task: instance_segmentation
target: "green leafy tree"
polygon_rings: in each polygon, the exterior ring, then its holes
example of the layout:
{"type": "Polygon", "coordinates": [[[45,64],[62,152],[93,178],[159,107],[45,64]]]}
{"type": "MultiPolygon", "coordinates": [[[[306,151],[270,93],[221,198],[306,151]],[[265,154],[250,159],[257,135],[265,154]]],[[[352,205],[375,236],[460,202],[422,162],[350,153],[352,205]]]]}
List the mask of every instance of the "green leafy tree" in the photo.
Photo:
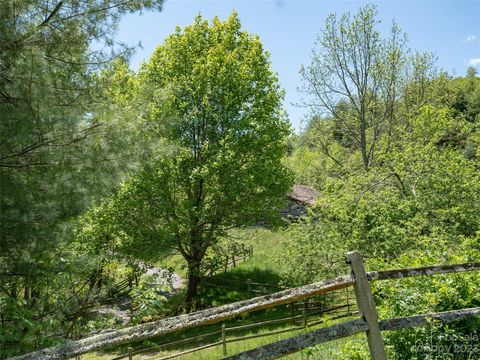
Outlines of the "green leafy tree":
{"type": "Polygon", "coordinates": [[[316,43],[318,48],[313,50],[311,65],[301,70],[304,82],[302,90],[308,97],[304,102],[320,115],[326,113],[333,116],[341,126],[343,134],[348,137],[360,152],[364,168],[368,169],[372,163],[376,143],[381,133],[387,130],[389,123],[393,122],[395,101],[401,77],[402,66],[405,59],[405,39],[396,24],[392,25],[390,38],[384,40],[375,28],[377,24],[375,7],[369,5],[362,8],[352,17],[347,13],[338,18],[336,14],[331,14],[327,19],[323,30],[316,43]],[[338,107],[339,101],[344,101],[348,111],[344,111],[338,107]]]}
{"type": "Polygon", "coordinates": [[[275,74],[270,68],[268,55],[263,48],[259,38],[242,30],[237,14],[233,13],[224,23],[215,17],[211,24],[198,16],[190,27],[179,28],[156,49],[149,62],[143,65],[138,75],[140,96],[165,93],[161,100],[154,96],[142,108],[148,135],[166,143],[168,150],[132,179],[126,182],[115,197],[91,215],[92,222],[102,226],[93,226],[90,238],[103,239],[103,234],[119,240],[117,249],[151,249],[138,256],[156,256],[161,251],[171,250],[180,253],[188,264],[188,280],[186,296],[187,310],[197,306],[199,284],[201,277],[201,265],[207,251],[231,228],[251,224],[271,218],[278,213],[290,186],[290,173],[280,162],[286,151],[286,140],[290,127],[281,106],[283,94],[275,74]]]}
{"type": "Polygon", "coordinates": [[[480,199],[480,180],[477,160],[466,155],[459,140],[471,132],[471,125],[461,116],[456,118],[454,109],[436,109],[432,106],[424,106],[418,115],[408,121],[412,126],[397,133],[402,134],[388,153],[381,158],[382,166],[373,167],[367,174],[362,171],[351,173],[341,178],[330,177],[325,180],[323,190],[312,217],[290,228],[292,241],[286,245],[284,251],[291,255],[283,258],[285,278],[290,283],[314,281],[320,277],[328,277],[344,270],[342,260],[346,251],[359,250],[367,256],[392,261],[408,250],[422,248],[425,252],[437,242],[453,247],[465,238],[473,238],[480,229],[480,224],[478,216],[480,199]],[[314,273],[311,268],[318,269],[314,273]]]}
{"type": "MultiPolygon", "coordinates": [[[[405,91],[405,85],[415,79],[420,83],[414,90],[420,91],[424,90],[424,80],[431,74],[433,57],[429,54],[410,54],[405,35],[394,21],[391,26],[389,35],[383,38],[377,29],[378,23],[376,6],[368,5],[360,8],[352,17],[348,12],[339,17],[335,14],[329,15],[312,51],[311,64],[301,69],[303,81],[300,90],[306,95],[302,103],[311,109],[313,118],[326,117],[334,123],[336,136],[340,136],[345,144],[359,152],[362,166],[367,170],[373,165],[378,142],[384,133],[392,135],[393,129],[401,119],[399,98],[405,91]]],[[[334,150],[330,150],[330,142],[320,136],[318,140],[321,152],[332,158],[334,150]]],[[[334,160],[340,163],[339,158],[334,160]]]]}

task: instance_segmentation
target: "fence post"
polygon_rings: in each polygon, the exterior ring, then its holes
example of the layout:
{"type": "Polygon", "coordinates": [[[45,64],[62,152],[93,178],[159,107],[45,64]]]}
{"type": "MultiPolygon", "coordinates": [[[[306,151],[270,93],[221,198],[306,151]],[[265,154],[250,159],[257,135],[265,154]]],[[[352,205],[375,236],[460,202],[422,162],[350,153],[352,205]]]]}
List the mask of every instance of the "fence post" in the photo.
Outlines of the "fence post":
{"type": "Polygon", "coordinates": [[[128,359],[131,360],[132,360],[133,356],[132,355],[132,350],[133,350],[131,346],[129,347],[128,348],[128,359]]]}
{"type": "Polygon", "coordinates": [[[346,297],[347,305],[347,314],[349,317],[350,313],[350,300],[348,288],[345,288],[346,297]]]}
{"type": "Polygon", "coordinates": [[[307,324],[307,304],[308,303],[304,302],[302,310],[303,324],[303,328],[306,328],[307,324]]]}
{"type": "Polygon", "coordinates": [[[379,326],[377,313],[370,287],[366,274],[363,262],[361,256],[358,252],[349,252],[347,255],[347,261],[350,265],[355,282],[354,287],[358,309],[360,314],[364,319],[368,325],[368,329],[366,333],[371,357],[374,360],[387,360],[384,345],[379,326]]]}
{"type": "Polygon", "coordinates": [[[226,342],[226,336],[225,323],[223,323],[222,326],[222,330],[221,334],[222,338],[222,351],[223,357],[225,357],[227,353],[226,342]]]}
{"type": "Polygon", "coordinates": [[[296,323],[295,322],[295,318],[294,320],[295,314],[295,303],[292,302],[290,305],[291,309],[292,324],[296,323]]]}
{"type": "Polygon", "coordinates": [[[232,254],[233,268],[236,268],[236,266],[235,253],[232,254]]]}

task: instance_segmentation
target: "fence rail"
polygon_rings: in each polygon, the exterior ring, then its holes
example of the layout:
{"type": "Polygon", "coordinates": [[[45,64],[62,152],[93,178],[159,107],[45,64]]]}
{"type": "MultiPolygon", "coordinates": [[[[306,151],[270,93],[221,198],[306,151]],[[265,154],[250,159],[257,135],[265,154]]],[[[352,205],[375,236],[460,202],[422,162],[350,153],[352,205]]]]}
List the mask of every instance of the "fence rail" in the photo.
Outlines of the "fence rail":
{"type": "Polygon", "coordinates": [[[265,295],[275,291],[283,290],[286,289],[276,285],[255,282],[248,280],[244,281],[235,279],[230,279],[218,277],[212,278],[211,277],[212,281],[203,281],[202,285],[215,288],[216,287],[235,290],[240,290],[235,284],[242,284],[247,288],[241,289],[246,291],[250,297],[253,294],[265,295]]]}
{"type": "Polygon", "coordinates": [[[476,271],[480,270],[480,262],[474,262],[470,263],[447,265],[423,267],[412,268],[382,271],[375,271],[367,273],[367,277],[370,281],[400,279],[408,277],[425,276],[443,274],[459,273],[472,271],[476,271]]]}
{"type": "Polygon", "coordinates": [[[222,269],[225,274],[230,266],[235,268],[240,261],[245,261],[253,256],[253,245],[246,246],[242,243],[243,244],[228,247],[225,254],[217,259],[209,259],[205,271],[207,278],[211,277],[222,269]]]}
{"type": "Polygon", "coordinates": [[[152,338],[181,330],[220,322],[244,314],[302,300],[306,298],[354,286],[360,318],[355,320],[335,325],[296,336],[230,357],[232,359],[268,359],[280,356],[274,355],[271,349],[276,348],[276,352],[291,353],[319,343],[352,335],[361,332],[366,332],[372,359],[377,360],[385,359],[383,344],[380,331],[418,326],[422,326],[429,317],[444,321],[453,321],[464,317],[480,315],[480,308],[456,310],[452,312],[418,315],[413,317],[378,321],[370,289],[369,281],[393,279],[416,276],[428,276],[436,274],[446,274],[480,270],[480,263],[472,263],[455,265],[437,266],[365,273],[360,255],[356,253],[349,253],[348,257],[353,275],[341,276],[327,281],[319,282],[266,295],[188,314],[139,325],[70,342],[54,347],[19,356],[13,359],[63,359],[106,348],[152,338]],[[255,357],[250,356],[254,353],[263,355],[255,357]],[[271,352],[265,350],[268,345],[271,352]]]}

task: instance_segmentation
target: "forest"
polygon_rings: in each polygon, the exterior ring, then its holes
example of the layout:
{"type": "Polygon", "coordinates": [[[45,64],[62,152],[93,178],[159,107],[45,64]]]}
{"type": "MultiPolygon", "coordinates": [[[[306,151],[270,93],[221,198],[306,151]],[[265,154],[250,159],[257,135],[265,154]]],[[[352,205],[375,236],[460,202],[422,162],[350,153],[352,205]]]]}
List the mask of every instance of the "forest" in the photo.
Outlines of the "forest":
{"type": "MultiPolygon", "coordinates": [[[[298,90],[309,115],[304,129],[294,131],[284,106],[285,92],[260,37],[242,26],[242,14],[233,11],[227,19],[196,16],[188,26],[176,28],[135,71],[129,64],[135,49],[116,39],[120,19],[128,14],[163,10],[165,0],[13,0],[0,2],[0,360],[105,332],[226,304],[253,297],[251,283],[266,283],[283,290],[350,273],[344,257],[350,250],[362,253],[368,271],[480,262],[480,78],[474,65],[457,76],[440,68],[435,54],[410,48],[409,37],[395,21],[382,32],[376,5],[365,5],[350,13],[334,13],[321,20],[309,63],[303,64],[298,90]],[[285,216],[294,183],[315,191],[315,199],[299,217],[285,216]],[[248,281],[248,290],[220,287],[216,281],[222,276],[230,281],[248,281]]],[[[480,306],[480,272],[380,282],[371,287],[380,319],[480,306]]],[[[383,335],[388,359],[477,359],[480,353],[480,320],[478,316],[445,325],[432,322],[427,327],[388,332],[383,335]],[[419,351],[417,344],[434,342],[442,351],[419,351]],[[465,351],[456,352],[460,343],[465,351]]],[[[356,337],[331,345],[316,346],[302,351],[302,359],[370,359],[365,339],[356,337]]],[[[81,357],[85,359],[112,359],[120,348],[81,357]]],[[[217,359],[219,353],[206,354],[188,359],[217,359]]],[[[259,318],[269,320],[267,311],[259,318]]]]}

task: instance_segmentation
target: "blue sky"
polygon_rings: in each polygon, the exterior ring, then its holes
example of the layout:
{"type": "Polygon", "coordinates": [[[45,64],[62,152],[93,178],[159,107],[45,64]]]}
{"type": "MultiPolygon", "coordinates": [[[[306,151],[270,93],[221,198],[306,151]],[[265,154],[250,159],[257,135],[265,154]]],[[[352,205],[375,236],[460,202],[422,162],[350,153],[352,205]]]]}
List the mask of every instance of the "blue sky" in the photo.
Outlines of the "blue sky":
{"type": "MultiPolygon", "coordinates": [[[[244,29],[259,35],[265,47],[271,54],[272,68],[278,73],[281,84],[286,91],[285,107],[293,125],[297,130],[301,128],[307,111],[294,105],[302,96],[296,91],[301,82],[299,71],[300,67],[309,63],[310,53],[316,37],[324,23],[326,16],[331,13],[355,12],[358,7],[366,3],[362,1],[344,1],[244,0],[235,1],[219,0],[167,0],[161,13],[146,13],[142,15],[129,15],[123,18],[120,24],[118,35],[119,40],[134,45],[141,41],[143,49],[138,49],[131,62],[133,68],[137,69],[141,61],[149,58],[156,46],[160,45],[166,36],[172,33],[177,25],[184,26],[192,23],[195,16],[200,13],[206,18],[217,16],[224,20],[235,9],[238,13],[244,29]]],[[[377,1],[378,9],[378,17],[382,22],[379,29],[386,32],[393,18],[409,36],[409,44],[412,49],[434,52],[438,57],[438,66],[452,74],[463,75],[469,65],[474,65],[480,72],[480,1],[377,1]]]]}

